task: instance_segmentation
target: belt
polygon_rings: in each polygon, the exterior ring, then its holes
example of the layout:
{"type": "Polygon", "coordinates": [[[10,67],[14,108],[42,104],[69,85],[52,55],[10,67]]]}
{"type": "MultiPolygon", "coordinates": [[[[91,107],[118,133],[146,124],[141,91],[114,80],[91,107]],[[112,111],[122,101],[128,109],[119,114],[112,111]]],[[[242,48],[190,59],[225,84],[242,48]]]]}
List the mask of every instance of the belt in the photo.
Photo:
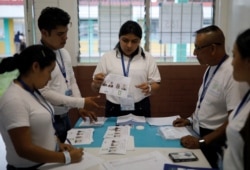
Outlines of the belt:
{"type": "Polygon", "coordinates": [[[54,118],[57,119],[58,119],[68,116],[68,113],[63,113],[65,114],[55,115],[54,114],[54,118]]]}

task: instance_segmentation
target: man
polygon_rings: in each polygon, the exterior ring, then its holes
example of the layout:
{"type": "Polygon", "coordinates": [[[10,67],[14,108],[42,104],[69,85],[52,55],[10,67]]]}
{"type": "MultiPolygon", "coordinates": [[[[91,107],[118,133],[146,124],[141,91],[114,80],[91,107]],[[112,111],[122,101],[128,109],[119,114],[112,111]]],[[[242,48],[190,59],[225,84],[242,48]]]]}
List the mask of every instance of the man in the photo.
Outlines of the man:
{"type": "Polygon", "coordinates": [[[43,9],[38,19],[38,26],[41,33],[41,43],[46,46],[54,50],[56,54],[56,59],[57,63],[55,68],[51,75],[51,79],[45,87],[46,88],[40,89],[43,96],[53,104],[55,111],[55,115],[54,117],[55,121],[54,126],[56,130],[57,135],[61,142],[65,142],[67,134],[67,130],[71,128],[68,116],[68,112],[69,108],[78,108],[80,116],[85,120],[85,116],[89,116],[91,121],[96,119],[95,113],[87,110],[93,108],[101,108],[94,100],[100,97],[90,97],[82,98],[75,78],[74,73],[71,62],[71,58],[67,50],[63,48],[65,46],[67,38],[68,27],[70,23],[70,18],[69,14],[62,10],[58,8],[54,7],[48,7],[43,9]]]}
{"type": "Polygon", "coordinates": [[[192,149],[200,148],[213,168],[218,168],[218,153],[221,153],[221,150],[225,143],[225,131],[228,121],[228,116],[237,105],[247,90],[247,85],[238,83],[233,79],[231,61],[233,60],[225,53],[225,38],[221,29],[216,26],[212,25],[196,31],[194,55],[196,55],[200,64],[208,66],[203,78],[203,82],[200,88],[198,99],[195,111],[189,119],[179,118],[174,121],[173,125],[177,127],[181,126],[192,125],[195,132],[199,133],[200,139],[193,136],[186,136],[181,139],[181,143],[184,147],[192,149]]]}

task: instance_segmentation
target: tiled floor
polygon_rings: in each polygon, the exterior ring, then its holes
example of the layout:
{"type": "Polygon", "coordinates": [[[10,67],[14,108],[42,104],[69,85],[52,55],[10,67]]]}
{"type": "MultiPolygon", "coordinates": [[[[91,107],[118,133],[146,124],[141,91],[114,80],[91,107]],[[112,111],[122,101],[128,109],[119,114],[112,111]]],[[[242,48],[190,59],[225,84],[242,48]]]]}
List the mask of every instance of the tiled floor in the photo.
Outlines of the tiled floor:
{"type": "Polygon", "coordinates": [[[5,145],[2,139],[1,134],[0,135],[0,170],[5,170],[6,168],[6,163],[7,165],[5,157],[6,155],[5,145]]]}

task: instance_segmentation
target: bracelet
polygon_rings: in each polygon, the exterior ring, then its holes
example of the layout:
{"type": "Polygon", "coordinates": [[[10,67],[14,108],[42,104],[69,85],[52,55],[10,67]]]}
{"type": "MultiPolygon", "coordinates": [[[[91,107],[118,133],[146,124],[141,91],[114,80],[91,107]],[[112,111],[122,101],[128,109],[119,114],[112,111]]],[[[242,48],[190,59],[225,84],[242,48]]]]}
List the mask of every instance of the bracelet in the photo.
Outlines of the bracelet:
{"type": "Polygon", "coordinates": [[[70,164],[71,163],[71,159],[70,154],[68,151],[63,151],[63,152],[65,159],[65,164],[70,164]]]}
{"type": "Polygon", "coordinates": [[[150,93],[152,89],[150,84],[148,84],[148,88],[149,88],[148,92],[150,93]]]}

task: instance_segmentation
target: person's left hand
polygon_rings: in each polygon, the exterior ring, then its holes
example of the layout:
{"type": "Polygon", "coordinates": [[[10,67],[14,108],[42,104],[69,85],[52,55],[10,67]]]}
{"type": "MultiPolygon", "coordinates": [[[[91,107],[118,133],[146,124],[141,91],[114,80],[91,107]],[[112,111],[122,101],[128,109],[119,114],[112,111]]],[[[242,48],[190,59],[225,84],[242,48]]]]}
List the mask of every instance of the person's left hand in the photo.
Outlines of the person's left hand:
{"type": "Polygon", "coordinates": [[[86,117],[89,117],[90,121],[90,122],[97,121],[97,117],[95,113],[95,112],[84,109],[80,109],[79,108],[78,113],[83,120],[86,121],[86,117]]]}
{"type": "Polygon", "coordinates": [[[193,136],[189,135],[187,136],[182,137],[180,142],[182,143],[180,144],[186,148],[191,149],[196,149],[200,148],[199,143],[199,139],[193,136]]]}
{"type": "Polygon", "coordinates": [[[62,151],[70,151],[74,149],[75,149],[72,145],[64,143],[59,143],[59,150],[62,151]]]}

